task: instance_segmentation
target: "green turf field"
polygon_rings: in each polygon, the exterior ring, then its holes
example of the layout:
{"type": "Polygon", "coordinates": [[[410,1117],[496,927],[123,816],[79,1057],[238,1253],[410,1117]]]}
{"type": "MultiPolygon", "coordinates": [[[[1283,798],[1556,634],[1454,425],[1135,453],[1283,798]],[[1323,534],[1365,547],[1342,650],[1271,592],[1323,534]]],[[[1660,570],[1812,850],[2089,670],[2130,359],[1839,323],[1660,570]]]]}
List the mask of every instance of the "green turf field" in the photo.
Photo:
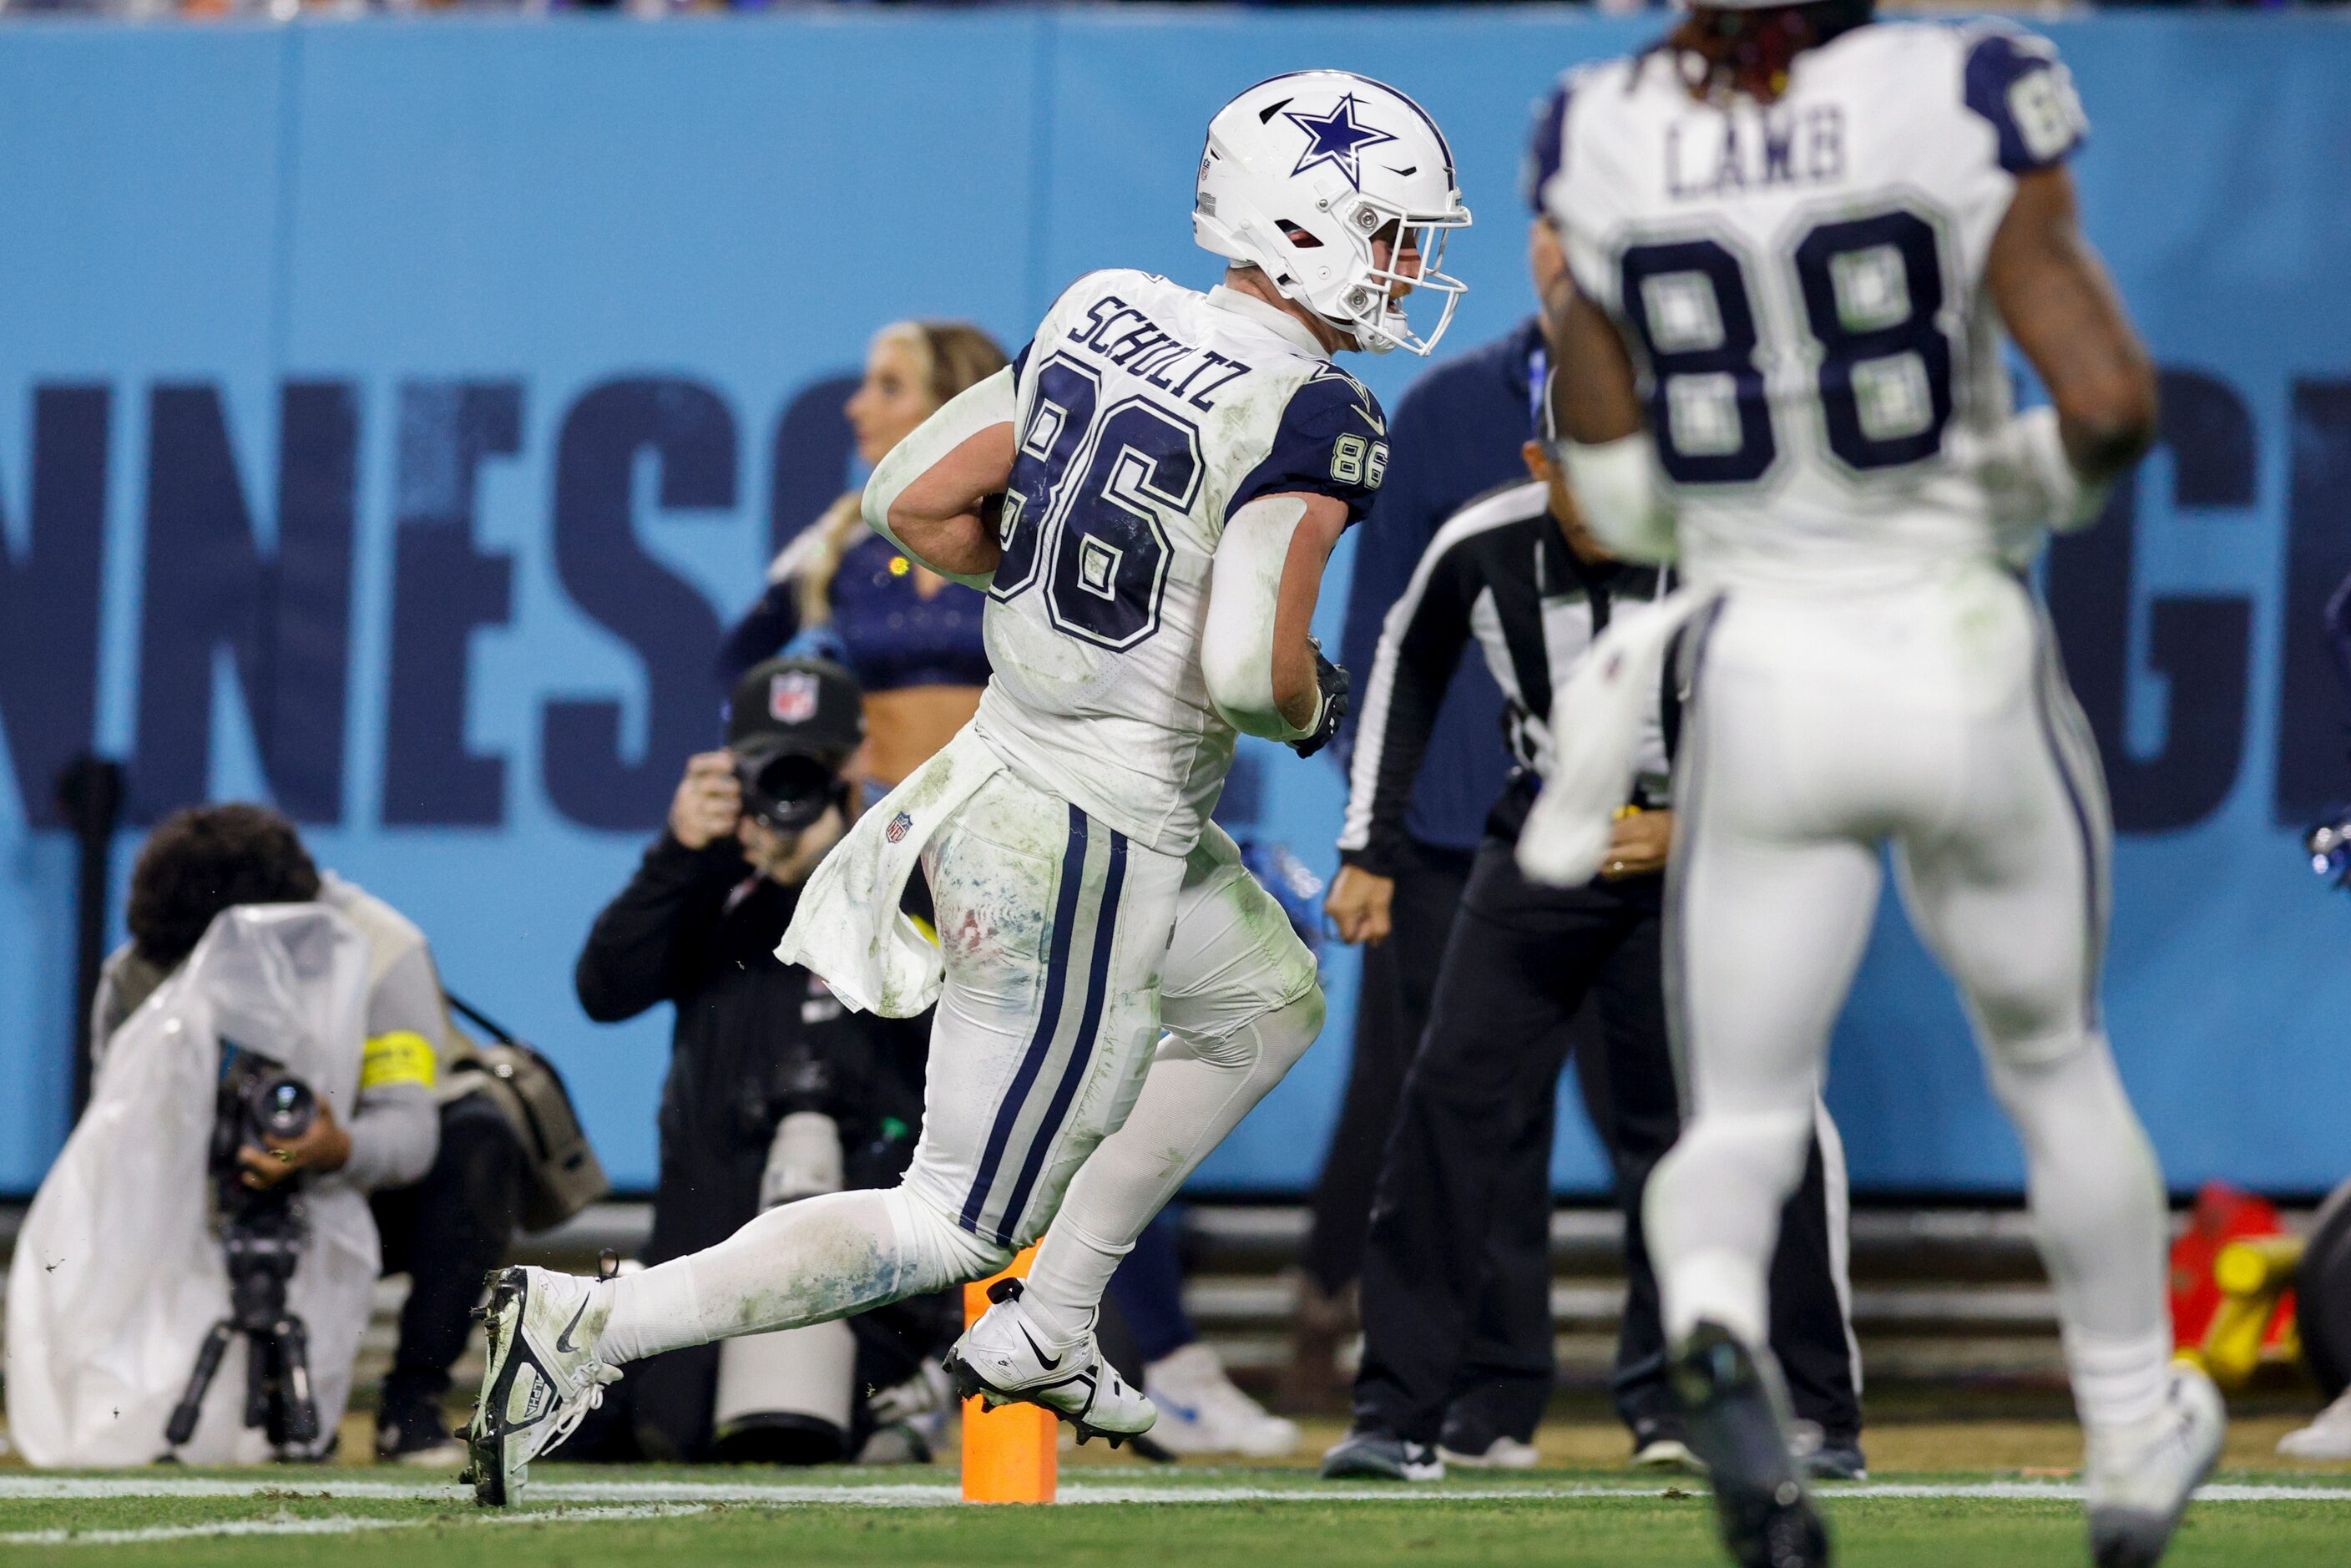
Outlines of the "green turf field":
{"type": "MultiPolygon", "coordinates": [[[[1064,1474],[1061,1505],[1050,1509],[967,1508],[955,1501],[953,1472],[810,1471],[779,1480],[775,1471],[541,1469],[528,1510],[498,1515],[477,1511],[458,1488],[391,1469],[184,1473],[148,1470],[131,1478],[0,1475],[0,1561],[193,1565],[236,1563],[509,1565],[811,1563],[1047,1564],[1165,1562],[1199,1568],[1303,1568],[1361,1563],[1606,1565],[1610,1568],[1715,1563],[1703,1492],[1627,1479],[1624,1471],[1550,1470],[1395,1489],[1321,1483],[1295,1469],[1186,1467],[1092,1469],[1064,1474]]],[[[1862,1488],[1823,1488],[1841,1563],[1890,1568],[2013,1568],[2082,1562],[2080,1511],[2061,1483],[1948,1473],[1881,1476],[1862,1488]]],[[[2195,1511],[2168,1563],[2183,1565],[2351,1565],[2351,1479],[2229,1471],[2195,1511]]]]}

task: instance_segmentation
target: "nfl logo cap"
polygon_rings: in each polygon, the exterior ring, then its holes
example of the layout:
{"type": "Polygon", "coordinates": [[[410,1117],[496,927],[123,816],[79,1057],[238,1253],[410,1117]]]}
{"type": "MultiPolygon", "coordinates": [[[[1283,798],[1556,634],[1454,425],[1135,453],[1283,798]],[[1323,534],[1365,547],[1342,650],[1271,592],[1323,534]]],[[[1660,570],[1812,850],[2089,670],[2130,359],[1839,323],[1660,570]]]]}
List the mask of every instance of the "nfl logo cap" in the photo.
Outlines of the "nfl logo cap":
{"type": "Polygon", "coordinates": [[[747,671],[731,692],[726,739],[745,786],[746,808],[779,828],[798,829],[820,815],[832,792],[833,774],[864,739],[862,687],[841,666],[821,659],[785,657],[767,660],[747,671]]]}

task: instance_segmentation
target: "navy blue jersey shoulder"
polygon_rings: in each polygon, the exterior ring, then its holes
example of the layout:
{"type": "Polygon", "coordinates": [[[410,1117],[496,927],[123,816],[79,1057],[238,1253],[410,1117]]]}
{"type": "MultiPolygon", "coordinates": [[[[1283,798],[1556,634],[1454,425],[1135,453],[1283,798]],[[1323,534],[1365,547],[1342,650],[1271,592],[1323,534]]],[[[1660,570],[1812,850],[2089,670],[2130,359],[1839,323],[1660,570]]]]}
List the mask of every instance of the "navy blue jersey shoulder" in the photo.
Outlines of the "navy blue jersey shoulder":
{"type": "Polygon", "coordinates": [[[1529,145],[1521,167],[1521,193],[1531,210],[1539,216],[1545,213],[1543,188],[1560,172],[1563,161],[1563,126],[1572,92],[1572,79],[1563,75],[1547,96],[1537,103],[1529,145]]]}
{"type": "Polygon", "coordinates": [[[2086,137],[2086,121],[2070,77],[2052,44],[2038,36],[1997,25],[1978,34],[1968,56],[1963,76],[1966,106],[1991,124],[1998,138],[1998,162],[2010,173],[2021,174],[2059,164],[2077,150],[2086,137]]]}
{"type": "Polygon", "coordinates": [[[1386,420],[1374,396],[1350,374],[1328,366],[1295,388],[1283,411],[1267,456],[1240,481],[1228,504],[1228,516],[1259,497],[1286,493],[1310,493],[1332,497],[1346,505],[1350,525],[1363,518],[1386,474],[1389,457],[1386,420]]]}
{"type": "Polygon", "coordinates": [[[1022,383],[1026,368],[1036,342],[1033,338],[1019,349],[1013,358],[1011,363],[1016,392],[1022,383]]]}

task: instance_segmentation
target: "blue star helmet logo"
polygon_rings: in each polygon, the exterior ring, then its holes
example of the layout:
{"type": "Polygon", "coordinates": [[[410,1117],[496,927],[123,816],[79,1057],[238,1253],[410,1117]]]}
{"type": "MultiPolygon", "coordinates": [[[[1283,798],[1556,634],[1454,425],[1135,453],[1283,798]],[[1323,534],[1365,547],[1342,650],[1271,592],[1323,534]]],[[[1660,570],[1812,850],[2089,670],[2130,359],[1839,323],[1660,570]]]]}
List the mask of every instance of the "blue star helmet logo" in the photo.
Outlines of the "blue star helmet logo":
{"type": "Polygon", "coordinates": [[[1358,120],[1354,116],[1360,106],[1353,93],[1343,95],[1327,114],[1319,116],[1290,110],[1283,117],[1305,132],[1309,141],[1291,174],[1295,175],[1323,162],[1334,165],[1355,189],[1361,190],[1359,154],[1365,148],[1396,141],[1395,136],[1358,120]]]}

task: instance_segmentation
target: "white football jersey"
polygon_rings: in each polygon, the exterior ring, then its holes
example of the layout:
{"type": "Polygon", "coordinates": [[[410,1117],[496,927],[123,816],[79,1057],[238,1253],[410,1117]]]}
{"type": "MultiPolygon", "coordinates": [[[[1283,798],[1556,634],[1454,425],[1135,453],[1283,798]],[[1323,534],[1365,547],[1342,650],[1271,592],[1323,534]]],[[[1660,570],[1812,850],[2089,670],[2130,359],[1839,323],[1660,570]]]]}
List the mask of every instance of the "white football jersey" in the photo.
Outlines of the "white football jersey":
{"type": "Polygon", "coordinates": [[[1632,349],[1687,574],[1698,580],[1823,582],[1904,577],[1996,551],[1987,495],[1974,475],[1981,437],[2011,412],[1999,322],[1981,289],[1988,252],[2021,173],[2063,161],[2086,129],[2068,74],[2046,42],[2001,25],[1866,24],[1795,57],[1786,94],[1772,105],[1696,99],[1667,49],[1568,73],[1539,115],[1528,169],[1531,198],[1560,227],[1577,287],[1620,322],[1632,349]]]}
{"type": "Polygon", "coordinates": [[[1002,520],[1003,557],[990,589],[984,633],[993,672],[975,720],[982,735],[1019,770],[1127,836],[1165,853],[1186,853],[1199,836],[1229,768],[1237,734],[1209,702],[1199,652],[1213,556],[1229,514],[1254,498],[1290,491],[1332,495],[1361,517],[1388,462],[1384,418],[1371,393],[1331,361],[1303,324],[1260,300],[1219,287],[1205,294],[1136,270],[1086,275],[1061,295],[1015,362],[1017,454],[1002,520]]]}

